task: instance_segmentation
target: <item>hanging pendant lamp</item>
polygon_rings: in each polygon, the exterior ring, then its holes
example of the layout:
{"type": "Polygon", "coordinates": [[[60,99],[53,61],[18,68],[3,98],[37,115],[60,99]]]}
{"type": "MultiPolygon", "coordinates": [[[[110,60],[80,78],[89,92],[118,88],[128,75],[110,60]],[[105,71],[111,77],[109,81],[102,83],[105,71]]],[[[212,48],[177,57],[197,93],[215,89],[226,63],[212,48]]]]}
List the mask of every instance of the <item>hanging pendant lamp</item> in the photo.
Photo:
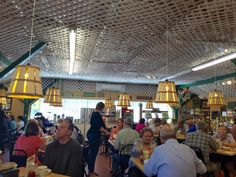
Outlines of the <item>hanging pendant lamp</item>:
{"type": "Polygon", "coordinates": [[[209,91],[208,101],[208,105],[211,107],[218,106],[220,107],[225,105],[224,100],[223,92],[215,89],[214,91],[210,92],[209,91]]]}
{"type": "Polygon", "coordinates": [[[61,90],[55,87],[51,87],[53,88],[48,88],[46,92],[46,94],[44,98],[44,103],[48,103],[54,106],[55,105],[59,105],[61,104],[62,106],[62,99],[60,91],[61,90]]]}
{"type": "Polygon", "coordinates": [[[125,107],[129,107],[130,105],[130,96],[127,94],[124,93],[119,95],[118,106],[125,107]]]}
{"type": "MultiPolygon", "coordinates": [[[[166,79],[166,81],[163,81],[159,82],[157,92],[155,101],[158,103],[176,104],[179,104],[179,98],[178,100],[175,84],[175,82],[169,81],[166,79]]],[[[168,30],[168,14],[167,16],[167,23],[166,28],[167,26],[166,35],[166,78],[167,78],[168,70],[168,53],[169,47],[168,30]]]]}
{"type": "Polygon", "coordinates": [[[31,99],[37,99],[42,97],[43,96],[42,89],[42,84],[39,72],[40,72],[40,69],[38,67],[27,65],[21,65],[16,68],[16,69],[11,80],[10,86],[7,93],[7,96],[13,98],[18,98],[22,99],[26,98],[31,99]]]}
{"type": "Polygon", "coordinates": [[[112,100],[110,99],[112,98],[109,98],[105,99],[105,108],[113,108],[114,105],[112,100]]]}
{"type": "Polygon", "coordinates": [[[158,103],[177,104],[178,106],[179,102],[177,95],[175,84],[174,82],[166,80],[166,81],[159,82],[159,83],[158,87],[155,101],[158,103]]]}
{"type": "Polygon", "coordinates": [[[150,99],[146,104],[146,109],[153,109],[153,103],[150,99]]]}
{"type": "Polygon", "coordinates": [[[50,106],[58,107],[62,107],[62,103],[50,103],[50,106]]]}
{"type": "Polygon", "coordinates": [[[7,98],[6,100],[7,94],[6,96],[6,91],[3,87],[2,91],[0,91],[0,103],[2,106],[2,108],[5,108],[7,104],[7,98]]]}
{"type": "MultiPolygon", "coordinates": [[[[37,99],[43,96],[42,89],[42,84],[39,72],[41,70],[37,67],[32,66],[28,65],[24,66],[25,65],[21,65],[17,67],[16,68],[16,69],[11,80],[10,86],[7,93],[7,96],[13,98],[18,98],[25,99],[23,98],[33,99],[37,99]]],[[[29,51],[29,57],[31,56],[31,52],[33,35],[33,28],[34,24],[35,10],[36,0],[34,0],[33,4],[31,29],[29,51]]]]}
{"type": "MultiPolygon", "coordinates": [[[[223,92],[219,90],[215,89],[217,88],[217,82],[216,78],[217,74],[217,71],[216,64],[214,69],[215,71],[215,87],[214,91],[209,92],[208,99],[208,106],[211,107],[220,107],[225,105],[224,100],[223,92]]],[[[214,61],[216,58],[215,53],[215,49],[214,52],[214,61]]],[[[214,46],[215,48],[218,46],[214,46]]]]}

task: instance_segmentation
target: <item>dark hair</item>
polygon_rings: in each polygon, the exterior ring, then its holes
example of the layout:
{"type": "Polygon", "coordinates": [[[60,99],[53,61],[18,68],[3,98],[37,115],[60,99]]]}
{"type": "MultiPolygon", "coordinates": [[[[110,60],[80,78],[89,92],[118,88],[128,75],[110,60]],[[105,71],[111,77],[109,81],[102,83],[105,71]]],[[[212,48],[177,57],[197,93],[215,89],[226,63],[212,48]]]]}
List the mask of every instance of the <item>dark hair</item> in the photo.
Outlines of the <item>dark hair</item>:
{"type": "Polygon", "coordinates": [[[153,132],[151,128],[147,127],[143,128],[140,132],[140,136],[142,137],[143,136],[145,132],[150,132],[152,135],[153,137],[153,132]]]}
{"type": "Polygon", "coordinates": [[[15,120],[14,115],[10,115],[9,118],[10,116],[10,120],[15,120]]]}
{"type": "Polygon", "coordinates": [[[159,118],[155,118],[154,121],[154,123],[162,123],[162,120],[159,118]]]}
{"type": "Polygon", "coordinates": [[[103,110],[105,106],[106,105],[102,102],[98,102],[100,103],[97,103],[96,108],[96,110],[103,110]]]}
{"type": "Polygon", "coordinates": [[[21,120],[23,120],[23,117],[21,116],[16,117],[21,120]]]}
{"type": "Polygon", "coordinates": [[[37,136],[39,133],[39,129],[37,123],[33,122],[29,122],[26,126],[25,133],[26,138],[28,136],[37,136]]]}
{"type": "Polygon", "coordinates": [[[2,110],[0,110],[0,122],[3,122],[6,117],[5,112],[2,110]]]}
{"type": "Polygon", "coordinates": [[[145,123],[145,119],[143,118],[142,117],[139,121],[140,124],[144,124],[145,123]]]}
{"type": "Polygon", "coordinates": [[[117,125],[119,121],[121,121],[123,125],[124,121],[122,118],[119,118],[116,122],[117,125]]]}
{"type": "Polygon", "coordinates": [[[73,133],[74,125],[71,119],[67,118],[63,120],[69,124],[68,126],[68,130],[71,130],[73,133]]]}

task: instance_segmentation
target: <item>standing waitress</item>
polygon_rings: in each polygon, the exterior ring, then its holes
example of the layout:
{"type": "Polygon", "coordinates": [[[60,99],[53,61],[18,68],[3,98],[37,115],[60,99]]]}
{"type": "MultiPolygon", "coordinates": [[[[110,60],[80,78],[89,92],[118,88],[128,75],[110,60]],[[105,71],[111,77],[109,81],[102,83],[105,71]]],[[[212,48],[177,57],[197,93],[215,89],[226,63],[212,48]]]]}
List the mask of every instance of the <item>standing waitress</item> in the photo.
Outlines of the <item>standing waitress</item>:
{"type": "Polygon", "coordinates": [[[106,129],[106,127],[103,121],[101,114],[105,106],[103,102],[98,102],[100,103],[97,103],[95,111],[93,112],[92,113],[90,121],[91,126],[90,127],[87,133],[87,137],[89,145],[88,163],[89,175],[90,177],[94,176],[98,176],[94,171],[96,157],[98,153],[100,144],[101,133],[103,133],[109,136],[110,134],[106,129]]]}

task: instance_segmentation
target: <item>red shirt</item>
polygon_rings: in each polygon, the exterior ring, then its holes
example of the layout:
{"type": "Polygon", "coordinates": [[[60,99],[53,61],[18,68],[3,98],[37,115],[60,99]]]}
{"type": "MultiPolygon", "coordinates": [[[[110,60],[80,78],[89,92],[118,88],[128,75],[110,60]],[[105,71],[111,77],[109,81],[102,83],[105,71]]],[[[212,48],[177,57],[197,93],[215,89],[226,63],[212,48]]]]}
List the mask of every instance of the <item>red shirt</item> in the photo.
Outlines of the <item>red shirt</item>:
{"type": "Polygon", "coordinates": [[[139,132],[145,127],[145,124],[141,124],[139,123],[137,124],[136,125],[136,131],[139,132]]]}
{"type": "MultiPolygon", "coordinates": [[[[38,136],[30,136],[26,137],[25,135],[21,136],[17,139],[17,140],[14,146],[14,149],[20,149],[25,151],[27,155],[27,157],[29,157],[37,153],[38,150],[42,144],[44,144],[43,140],[38,136]]],[[[17,153],[16,151],[16,155],[21,155],[21,153],[19,152],[17,153]]]]}

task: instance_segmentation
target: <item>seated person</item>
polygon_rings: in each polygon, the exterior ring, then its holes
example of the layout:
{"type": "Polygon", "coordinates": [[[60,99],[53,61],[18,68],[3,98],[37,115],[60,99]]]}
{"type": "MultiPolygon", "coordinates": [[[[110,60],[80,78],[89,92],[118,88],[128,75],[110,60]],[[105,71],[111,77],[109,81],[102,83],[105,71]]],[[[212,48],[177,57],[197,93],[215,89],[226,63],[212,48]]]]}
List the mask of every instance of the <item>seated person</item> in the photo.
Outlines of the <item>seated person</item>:
{"type": "Polygon", "coordinates": [[[73,124],[69,121],[65,120],[63,120],[61,124],[59,126],[56,133],[56,140],[47,145],[45,153],[45,165],[47,165],[49,169],[56,173],[73,177],[79,177],[83,175],[82,172],[81,164],[82,156],[82,148],[80,144],[76,141],[71,138],[70,137],[72,133],[74,128],[73,124]]]}
{"type": "Polygon", "coordinates": [[[6,140],[8,139],[7,135],[8,131],[7,129],[8,129],[7,125],[5,112],[2,110],[0,110],[0,150],[4,150],[5,143],[5,139],[6,140]]]}
{"type": "MultiPolygon", "coordinates": [[[[25,151],[27,155],[27,157],[29,157],[33,155],[37,155],[38,150],[40,149],[45,150],[45,145],[46,147],[44,140],[40,138],[39,134],[39,130],[38,125],[34,122],[30,122],[26,125],[25,134],[19,137],[18,138],[14,146],[14,149],[20,149],[25,151]]],[[[16,152],[16,155],[22,155],[21,152],[16,152]]],[[[36,162],[38,162],[37,159],[36,157],[36,162]]]]}
{"type": "Polygon", "coordinates": [[[145,124],[145,120],[146,119],[142,118],[140,119],[138,124],[136,124],[136,126],[135,130],[140,133],[140,132],[146,125],[145,124]]]}
{"type": "Polygon", "coordinates": [[[121,119],[118,119],[116,123],[118,125],[116,127],[112,128],[110,138],[108,139],[115,139],[119,131],[123,129],[123,124],[124,120],[120,118],[121,119]]]}
{"type": "Polygon", "coordinates": [[[187,146],[183,144],[179,144],[177,140],[176,139],[175,131],[168,124],[164,124],[160,131],[160,137],[163,144],[155,148],[155,149],[148,162],[144,164],[144,172],[146,176],[150,177],[156,175],[154,176],[163,177],[196,177],[198,173],[199,174],[204,174],[206,171],[206,167],[203,163],[196,155],[192,149],[187,146]]]}
{"type": "Polygon", "coordinates": [[[175,130],[178,135],[178,133],[181,134],[185,134],[186,132],[184,124],[184,120],[178,120],[177,124],[175,126],[175,130]]]}
{"type": "Polygon", "coordinates": [[[191,118],[187,120],[186,123],[188,127],[187,133],[195,132],[196,130],[196,126],[193,120],[193,118],[192,120],[191,118]]]}
{"type": "Polygon", "coordinates": [[[224,145],[229,145],[227,144],[231,145],[229,144],[235,144],[235,141],[232,135],[233,134],[227,133],[227,129],[226,126],[222,125],[218,128],[218,132],[215,134],[215,138],[220,140],[223,144],[224,145]]]}
{"type": "Polygon", "coordinates": [[[10,122],[9,123],[9,128],[12,130],[16,130],[17,128],[17,124],[13,115],[10,115],[9,118],[10,122]]]}
{"type": "Polygon", "coordinates": [[[155,118],[153,122],[153,123],[148,127],[152,129],[154,136],[158,136],[159,138],[160,128],[162,124],[162,120],[159,118],[155,118]]]}
{"type": "MultiPolygon", "coordinates": [[[[156,143],[152,140],[153,136],[153,132],[152,131],[149,127],[146,127],[142,129],[140,133],[141,137],[141,138],[136,141],[133,147],[130,155],[133,157],[140,158],[141,161],[148,160],[153,152],[156,146],[156,143]]],[[[145,177],[145,176],[142,171],[139,170],[131,160],[129,162],[129,177],[145,177]]]]}
{"type": "Polygon", "coordinates": [[[67,119],[63,119],[73,125],[74,128],[73,129],[72,133],[71,138],[77,141],[78,139],[78,132],[79,128],[77,131],[77,128],[73,123],[72,119],[66,118],[67,119]]]}
{"type": "Polygon", "coordinates": [[[17,119],[17,130],[19,133],[23,132],[23,127],[24,129],[25,124],[23,120],[23,117],[22,116],[18,116],[17,119]]]}
{"type": "Polygon", "coordinates": [[[215,139],[210,135],[209,135],[206,133],[208,129],[208,125],[206,122],[202,121],[201,121],[197,123],[197,131],[192,133],[189,133],[186,135],[185,144],[189,146],[190,147],[195,147],[200,149],[202,153],[204,162],[207,167],[207,171],[211,173],[215,173],[216,176],[217,174],[219,169],[218,164],[215,163],[210,161],[209,157],[211,152],[214,151],[216,151],[218,147],[218,145],[215,139]]]}
{"type": "Polygon", "coordinates": [[[121,148],[125,145],[130,144],[134,144],[135,141],[139,138],[139,134],[134,130],[131,128],[132,124],[132,123],[131,119],[125,119],[124,122],[124,128],[118,133],[114,143],[114,148],[117,153],[114,153],[112,156],[112,173],[114,176],[119,175],[120,171],[119,166],[120,168],[120,157],[119,153],[118,153],[121,148]]]}

